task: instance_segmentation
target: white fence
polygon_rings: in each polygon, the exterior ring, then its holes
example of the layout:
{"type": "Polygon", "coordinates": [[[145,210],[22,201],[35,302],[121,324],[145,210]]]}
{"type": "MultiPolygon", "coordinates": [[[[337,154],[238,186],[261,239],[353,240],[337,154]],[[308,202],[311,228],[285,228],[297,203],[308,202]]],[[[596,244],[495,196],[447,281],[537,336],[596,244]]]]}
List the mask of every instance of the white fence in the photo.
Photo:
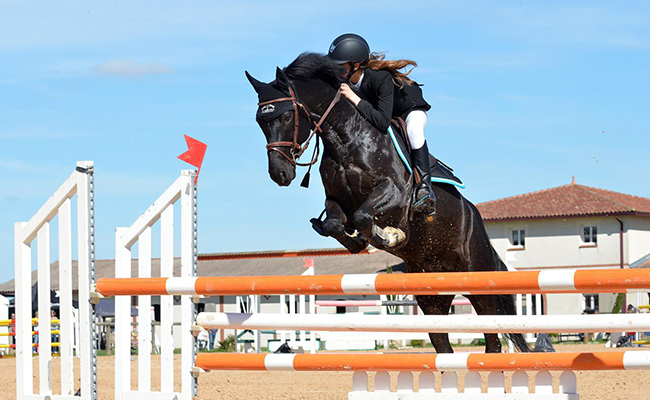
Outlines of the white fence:
{"type": "Polygon", "coordinates": [[[79,317],[80,395],[76,397],[74,389],[73,352],[72,265],[72,198],[77,194],[77,246],[79,299],[90,299],[90,289],[94,284],[94,213],[93,180],[94,164],[90,162],[79,162],[76,169],[28,222],[15,223],[16,365],[17,400],[74,399],[97,400],[96,363],[96,352],[94,336],[94,313],[89,300],[79,301],[79,317]],[[51,305],[50,298],[50,222],[58,216],[60,316],[61,393],[54,397],[52,391],[52,351],[50,334],[40,334],[38,351],[39,389],[35,394],[33,378],[32,345],[32,300],[31,296],[32,280],[32,245],[35,239],[37,243],[37,266],[39,329],[43,333],[51,331],[50,314],[51,305]]]}

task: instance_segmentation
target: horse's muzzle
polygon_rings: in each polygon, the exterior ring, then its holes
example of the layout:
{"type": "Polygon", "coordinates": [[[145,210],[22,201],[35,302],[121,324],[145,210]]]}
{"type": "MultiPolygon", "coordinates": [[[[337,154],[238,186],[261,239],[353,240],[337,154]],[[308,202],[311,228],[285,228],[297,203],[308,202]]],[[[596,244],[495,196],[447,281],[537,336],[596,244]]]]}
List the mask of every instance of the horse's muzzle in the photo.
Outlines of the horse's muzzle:
{"type": "Polygon", "coordinates": [[[289,186],[295,178],[296,174],[295,167],[289,163],[286,159],[276,152],[269,152],[269,174],[272,180],[280,186],[289,186]]]}

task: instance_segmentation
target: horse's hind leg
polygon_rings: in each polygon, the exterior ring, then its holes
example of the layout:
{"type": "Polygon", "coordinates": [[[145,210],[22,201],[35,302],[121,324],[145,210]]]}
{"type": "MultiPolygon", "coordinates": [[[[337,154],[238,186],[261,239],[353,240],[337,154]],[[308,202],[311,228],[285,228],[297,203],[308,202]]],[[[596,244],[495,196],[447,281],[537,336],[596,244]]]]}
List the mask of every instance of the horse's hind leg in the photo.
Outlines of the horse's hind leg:
{"type": "MultiPolygon", "coordinates": [[[[453,295],[437,296],[439,295],[431,296],[418,296],[416,298],[419,306],[426,315],[448,315],[454,297],[453,295]]],[[[431,341],[437,353],[454,353],[450,343],[448,334],[444,333],[429,333],[431,341]]]]}
{"type": "Polygon", "coordinates": [[[352,253],[359,253],[367,247],[367,241],[360,238],[351,236],[346,233],[344,225],[347,221],[347,217],[341,208],[339,204],[331,200],[326,200],[325,204],[326,210],[326,217],[322,225],[323,230],[326,235],[333,237],[352,253]]]}
{"type": "MultiPolygon", "coordinates": [[[[490,295],[477,295],[473,296],[469,295],[467,296],[478,315],[498,315],[498,300],[496,296],[490,295]]],[[[502,346],[498,336],[498,334],[490,333],[491,334],[485,333],[486,353],[500,353],[502,350],[502,346]]]]}

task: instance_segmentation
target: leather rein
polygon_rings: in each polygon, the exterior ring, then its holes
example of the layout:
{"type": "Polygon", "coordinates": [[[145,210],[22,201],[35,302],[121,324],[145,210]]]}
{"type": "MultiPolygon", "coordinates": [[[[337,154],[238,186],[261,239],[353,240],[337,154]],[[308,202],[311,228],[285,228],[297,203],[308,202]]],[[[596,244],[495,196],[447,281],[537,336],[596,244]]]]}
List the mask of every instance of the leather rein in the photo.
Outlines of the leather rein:
{"type": "Polygon", "coordinates": [[[292,101],[294,112],[294,134],[292,142],[284,141],[273,142],[266,145],[267,151],[275,151],[279,153],[289,161],[294,166],[310,166],[316,163],[320,154],[320,150],[317,142],[316,150],[316,154],[310,163],[299,163],[298,160],[307,149],[313,137],[320,132],[322,133],[321,126],[325,119],[338,101],[340,100],[341,93],[340,88],[326,110],[317,123],[314,122],[305,106],[299,102],[293,89],[289,86],[290,97],[280,98],[268,101],[258,103],[259,107],[269,104],[287,101],[292,101]],[[310,135],[303,145],[298,143],[299,127],[299,110],[303,111],[312,126],[310,135]],[[288,146],[291,157],[280,149],[288,146]]]}

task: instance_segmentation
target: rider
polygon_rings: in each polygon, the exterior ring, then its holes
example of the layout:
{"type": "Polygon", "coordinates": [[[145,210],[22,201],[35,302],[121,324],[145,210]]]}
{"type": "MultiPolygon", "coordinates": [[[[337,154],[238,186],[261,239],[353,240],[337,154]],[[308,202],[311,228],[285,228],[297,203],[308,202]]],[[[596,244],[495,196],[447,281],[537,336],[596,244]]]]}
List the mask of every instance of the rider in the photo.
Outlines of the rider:
{"type": "Polygon", "coordinates": [[[434,212],[436,197],[431,187],[431,178],[429,152],[424,133],[427,117],[426,113],[431,107],[424,99],[419,85],[408,77],[408,73],[398,71],[407,66],[417,66],[416,62],[409,60],[384,60],[384,55],[379,53],[371,53],[368,43],[361,36],[349,33],[337,37],[329,47],[328,57],[345,67],[347,83],[341,83],[341,94],[354,104],[364,117],[378,129],[383,132],[387,131],[393,117],[401,117],[406,123],[407,134],[412,148],[412,161],[419,173],[421,180],[416,189],[414,206],[417,211],[434,212]]]}

